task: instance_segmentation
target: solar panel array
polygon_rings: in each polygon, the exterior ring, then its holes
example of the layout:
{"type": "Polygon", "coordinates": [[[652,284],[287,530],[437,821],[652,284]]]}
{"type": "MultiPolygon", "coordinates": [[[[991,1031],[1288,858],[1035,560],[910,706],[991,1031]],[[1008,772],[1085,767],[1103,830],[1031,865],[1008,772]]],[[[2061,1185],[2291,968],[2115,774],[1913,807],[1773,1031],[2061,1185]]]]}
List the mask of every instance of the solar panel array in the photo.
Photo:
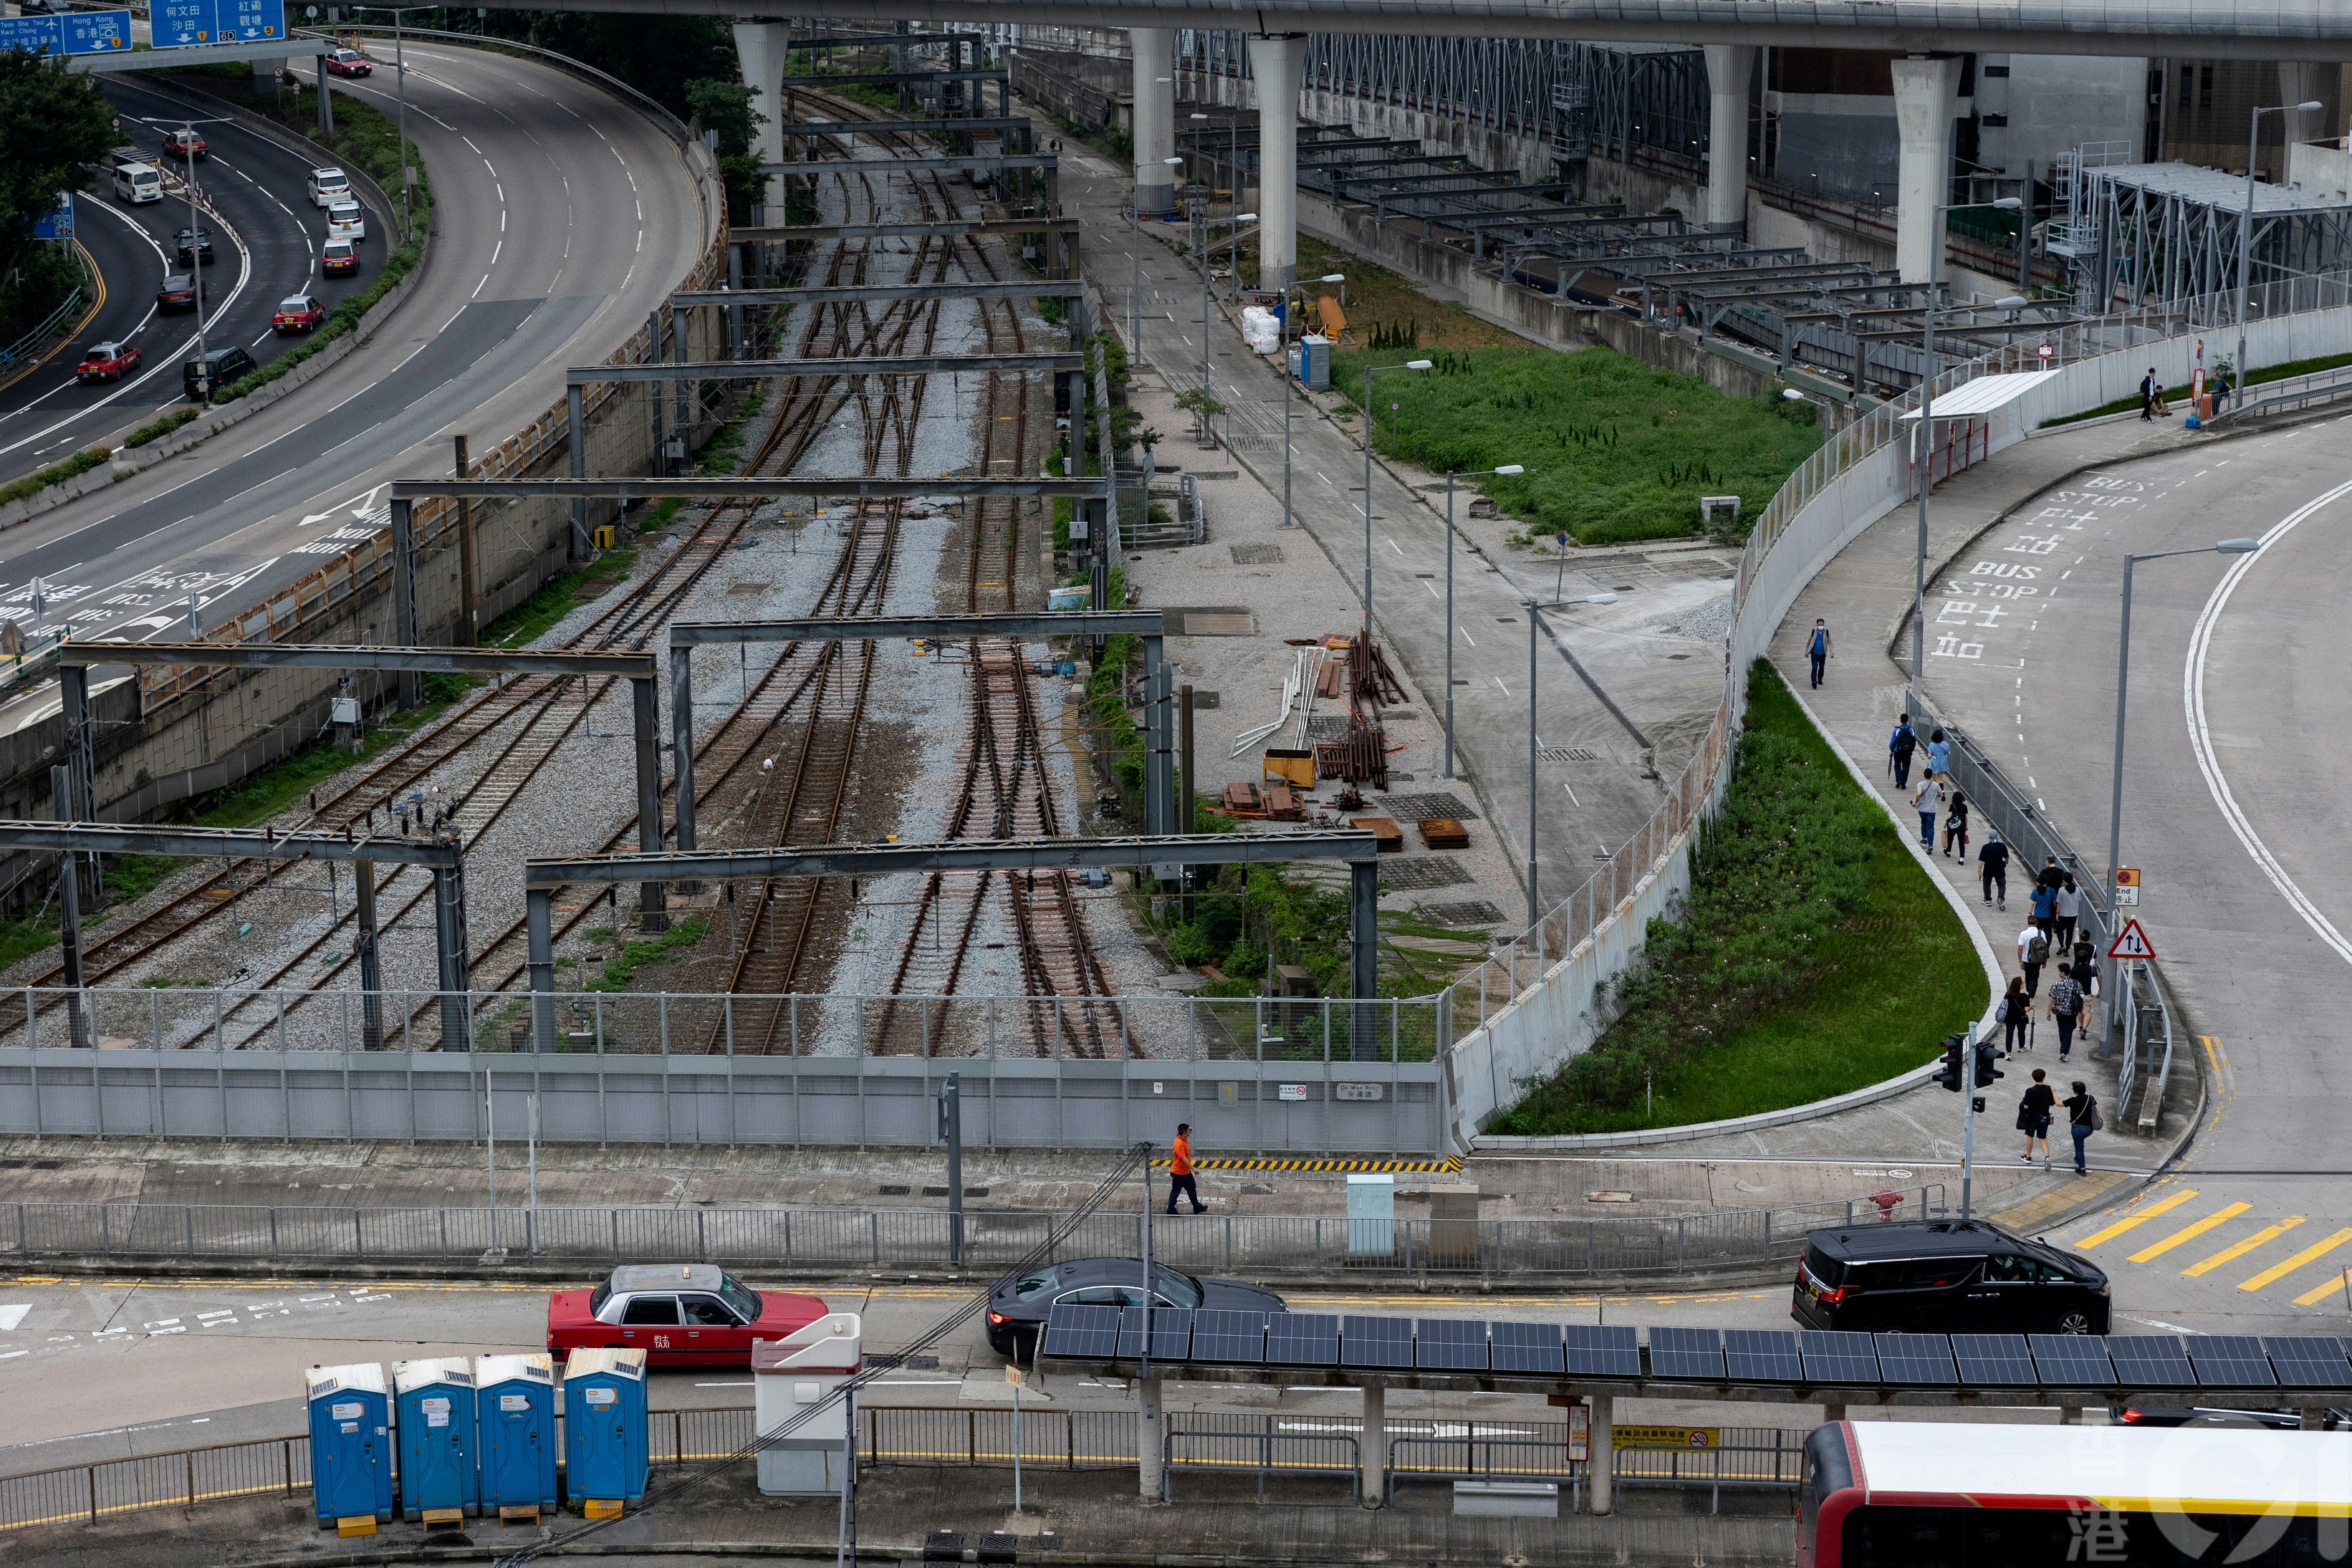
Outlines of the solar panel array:
{"type": "MultiPolygon", "coordinates": [[[[1155,1363],[1407,1375],[1415,1374],[1829,1388],[2109,1389],[2147,1393],[2171,1389],[2305,1389],[2352,1394],[2352,1341],[2333,1336],[1957,1334],[1654,1327],[1647,1331],[1646,1359],[1640,1332],[1632,1326],[1255,1311],[1153,1309],[1150,1355],[1155,1363]]],[[[1049,1313],[1040,1354],[1045,1358],[1107,1363],[1140,1360],[1145,1316],[1139,1308],[1062,1303],[1049,1313]]]]}

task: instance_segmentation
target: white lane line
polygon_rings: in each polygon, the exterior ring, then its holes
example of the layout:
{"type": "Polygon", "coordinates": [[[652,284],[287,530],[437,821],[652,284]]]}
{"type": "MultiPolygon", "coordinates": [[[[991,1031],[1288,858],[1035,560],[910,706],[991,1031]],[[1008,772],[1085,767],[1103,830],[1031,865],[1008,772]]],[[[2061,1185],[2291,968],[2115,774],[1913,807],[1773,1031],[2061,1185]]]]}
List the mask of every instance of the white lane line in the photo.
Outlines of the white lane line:
{"type": "Polygon", "coordinates": [[[1466,643],[1475,648],[1475,644],[1465,629],[1457,624],[1457,631],[1466,643]]]}
{"type": "Polygon", "coordinates": [[[2231,791],[2216,756],[2205,711],[2205,674],[2213,632],[2236,587],[2275,542],[2326,507],[2352,491],[2352,481],[2325,493],[2284,518],[2263,535],[2259,549],[2234,561],[2194,623],[2184,682],[2184,711],[2200,772],[2231,831],[2263,873],[2316,936],[2347,962],[2352,962],[2352,944],[2300,888],[2258,833],[2231,791]]]}
{"type": "Polygon", "coordinates": [[[30,1354],[29,1350],[18,1349],[0,1354],[0,1360],[11,1359],[30,1354]]]}
{"type": "Polygon", "coordinates": [[[1500,677],[1490,677],[1507,697],[1510,694],[1509,689],[1500,677]]]}

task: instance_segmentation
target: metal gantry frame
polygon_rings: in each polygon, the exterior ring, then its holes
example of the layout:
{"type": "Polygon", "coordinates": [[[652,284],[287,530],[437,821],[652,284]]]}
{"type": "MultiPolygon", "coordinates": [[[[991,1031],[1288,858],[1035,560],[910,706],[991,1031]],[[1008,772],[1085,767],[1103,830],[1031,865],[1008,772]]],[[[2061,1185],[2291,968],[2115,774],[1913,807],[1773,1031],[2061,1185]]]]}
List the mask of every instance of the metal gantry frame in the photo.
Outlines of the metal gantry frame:
{"type": "MultiPolygon", "coordinates": [[[[1145,876],[1162,865],[1284,863],[1302,860],[1345,860],[1350,870],[1351,989],[1354,999],[1368,1002],[1377,995],[1378,896],[1377,840],[1368,830],[1321,831],[953,841],[924,844],[843,844],[789,849],[684,852],[667,854],[532,858],[525,862],[530,988],[533,993],[533,1036],[547,1050],[554,1043],[552,897],[564,885],[648,880],[761,880],[791,876],[859,876],[907,872],[976,870],[1048,871],[1129,868],[1145,876]]],[[[1364,1026],[1351,1031],[1360,1051],[1374,1031],[1364,1026]]]]}
{"type": "MultiPolygon", "coordinates": [[[[373,864],[378,861],[425,866],[435,878],[436,941],[445,1048],[469,1049],[467,992],[470,983],[462,848],[453,835],[415,838],[295,831],[105,825],[61,821],[0,821],[0,849],[31,852],[52,851],[70,855],[146,854],[196,858],[257,858],[281,861],[323,860],[353,862],[358,893],[359,956],[367,1040],[372,1050],[383,1040],[382,996],[383,990],[373,898],[373,864]]],[[[79,899],[67,874],[64,897],[66,981],[76,993],[82,989],[79,899]]],[[[89,1044],[79,1002],[68,998],[71,1034],[76,1045],[89,1044]]]]}
{"type": "Polygon", "coordinates": [[[1161,611],[783,619],[731,622],[672,622],[669,634],[673,737],[677,780],[677,846],[682,852],[697,850],[693,780],[694,767],[692,649],[698,646],[912,639],[938,639],[1137,636],[1144,645],[1146,701],[1144,805],[1146,835],[1172,833],[1177,822],[1171,675],[1163,653],[1164,619],[1161,611]]]}
{"type": "Polygon", "coordinates": [[[742,308],[808,304],[819,307],[900,300],[1058,298],[1071,302],[1067,308],[1069,352],[1081,352],[1090,329],[1087,300],[1087,284],[1081,278],[1064,279],[925,283],[844,287],[812,286],[677,291],[670,298],[673,310],[716,307],[723,310],[730,358],[736,364],[748,364],[749,345],[741,326],[742,308]]]}
{"type": "MultiPolygon", "coordinates": [[[[2216,171],[2180,164],[2093,163],[2084,156],[2068,170],[2069,216],[2065,238],[2052,248],[2073,258],[2079,298],[2095,310],[2114,299],[2179,308],[2190,301],[2239,288],[2239,234],[2248,200],[2246,182],[2216,171]]],[[[2254,188],[2249,287],[2273,280],[2339,270],[2352,263],[2352,205],[2311,198],[2296,189],[2258,183],[2254,188]]]]}

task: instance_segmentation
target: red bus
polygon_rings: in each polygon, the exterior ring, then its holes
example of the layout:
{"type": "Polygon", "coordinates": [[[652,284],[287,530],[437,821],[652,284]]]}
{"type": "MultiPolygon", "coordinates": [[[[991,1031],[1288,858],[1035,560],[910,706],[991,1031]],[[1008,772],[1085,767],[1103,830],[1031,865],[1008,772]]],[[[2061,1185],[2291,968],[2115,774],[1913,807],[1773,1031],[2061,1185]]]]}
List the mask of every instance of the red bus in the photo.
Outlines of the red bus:
{"type": "Polygon", "coordinates": [[[2081,1563],[2154,1568],[2229,1564],[2233,1568],[2309,1568],[2352,1562],[2352,1433],[2210,1427],[2168,1428],[1850,1421],[1823,1426],[1808,1439],[1801,1490],[1796,1563],[1802,1568],[2011,1568],[2081,1563]]]}

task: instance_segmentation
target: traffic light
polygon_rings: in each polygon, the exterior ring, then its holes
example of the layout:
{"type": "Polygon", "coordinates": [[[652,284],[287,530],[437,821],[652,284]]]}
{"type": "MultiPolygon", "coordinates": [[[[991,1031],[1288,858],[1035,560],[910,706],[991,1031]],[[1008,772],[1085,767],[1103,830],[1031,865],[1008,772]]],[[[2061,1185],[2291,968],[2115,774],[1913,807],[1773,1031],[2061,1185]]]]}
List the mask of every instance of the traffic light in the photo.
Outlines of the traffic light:
{"type": "Polygon", "coordinates": [[[1985,1088],[2006,1074],[1995,1065],[1996,1049],[1994,1040],[1984,1038],[1975,1041],[1974,1086],[1985,1088]]]}
{"type": "Polygon", "coordinates": [[[1955,1092],[1960,1092],[1965,1071],[1964,1061],[1966,1047],[1964,1033],[1953,1033],[1943,1040],[1943,1063],[1934,1081],[1947,1090],[1955,1092]]]}

